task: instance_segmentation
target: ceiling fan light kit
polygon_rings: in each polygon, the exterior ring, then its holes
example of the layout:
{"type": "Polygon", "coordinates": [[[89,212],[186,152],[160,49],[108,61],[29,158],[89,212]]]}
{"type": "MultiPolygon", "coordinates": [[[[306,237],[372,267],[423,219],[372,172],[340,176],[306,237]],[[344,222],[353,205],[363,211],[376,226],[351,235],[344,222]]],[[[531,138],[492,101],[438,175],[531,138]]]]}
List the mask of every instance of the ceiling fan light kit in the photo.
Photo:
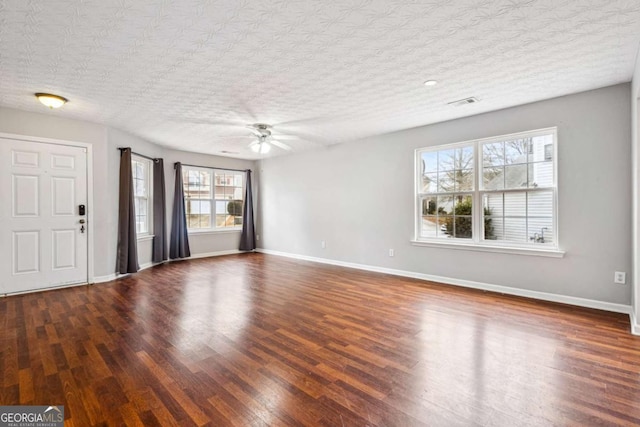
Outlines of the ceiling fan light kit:
{"type": "Polygon", "coordinates": [[[255,152],[261,154],[265,154],[269,152],[272,146],[265,141],[260,141],[256,143],[251,145],[251,149],[255,152]]]}

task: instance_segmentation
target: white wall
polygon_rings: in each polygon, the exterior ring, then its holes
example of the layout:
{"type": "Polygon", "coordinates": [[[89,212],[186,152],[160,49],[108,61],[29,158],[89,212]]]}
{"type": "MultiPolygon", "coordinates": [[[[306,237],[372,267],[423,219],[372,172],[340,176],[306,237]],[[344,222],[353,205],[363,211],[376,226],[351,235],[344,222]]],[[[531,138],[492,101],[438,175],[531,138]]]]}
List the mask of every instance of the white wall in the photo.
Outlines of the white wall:
{"type": "MultiPolygon", "coordinates": [[[[135,151],[151,157],[162,157],[165,161],[165,174],[167,201],[167,234],[171,229],[171,211],[173,203],[174,176],[173,163],[177,161],[205,166],[245,169],[255,169],[254,162],[166,149],[162,147],[118,130],[99,124],[63,118],[60,111],[43,114],[5,108],[0,108],[0,133],[7,133],[88,143],[92,144],[93,151],[94,199],[93,206],[87,207],[94,210],[94,275],[97,280],[113,277],[115,271],[118,218],[118,213],[119,147],[130,147],[135,151]]],[[[240,232],[207,234],[189,237],[192,255],[234,250],[238,249],[240,232]]],[[[150,264],[151,260],[152,240],[139,241],[138,253],[140,265],[150,264]]]]}
{"type": "Polygon", "coordinates": [[[260,247],[270,250],[491,284],[626,305],[631,305],[631,287],[613,284],[614,270],[631,272],[631,164],[629,84],[615,86],[344,144],[331,146],[326,149],[289,156],[263,160],[260,167],[261,214],[260,247]],[[558,126],[559,196],[559,235],[561,248],[567,252],[563,259],[412,246],[410,242],[414,232],[414,149],[419,148],[548,127],[558,126]],[[388,248],[395,248],[395,258],[388,257],[388,248]],[[326,240],[327,248],[321,249],[320,240],[326,240]]]}

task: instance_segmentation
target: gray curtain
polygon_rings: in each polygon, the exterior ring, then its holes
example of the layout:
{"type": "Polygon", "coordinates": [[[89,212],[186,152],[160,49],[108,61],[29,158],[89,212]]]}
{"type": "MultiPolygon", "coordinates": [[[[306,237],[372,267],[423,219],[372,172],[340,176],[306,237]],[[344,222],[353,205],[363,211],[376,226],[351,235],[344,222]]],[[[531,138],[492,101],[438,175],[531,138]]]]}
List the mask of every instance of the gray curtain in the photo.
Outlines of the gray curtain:
{"type": "Polygon", "coordinates": [[[154,228],[153,249],[152,262],[157,263],[162,262],[168,259],[169,252],[167,243],[166,208],[166,194],[165,185],[164,166],[163,159],[154,159],[153,172],[153,220],[154,228]]]}
{"type": "Polygon", "coordinates": [[[243,207],[243,225],[240,243],[239,250],[244,251],[251,251],[255,250],[256,246],[255,230],[253,212],[252,190],[251,179],[251,170],[247,170],[246,173],[245,199],[243,207]]]}
{"type": "Polygon", "coordinates": [[[189,246],[186,220],[184,196],[183,186],[182,167],[178,161],[175,165],[175,184],[173,206],[170,248],[170,258],[174,259],[181,258],[185,258],[191,256],[189,246]]]}
{"type": "Polygon", "coordinates": [[[137,252],[136,220],[135,216],[134,193],[132,171],[131,148],[125,148],[121,150],[119,185],[119,209],[118,232],[117,258],[116,271],[121,274],[138,272],[139,268],[137,252]]]}

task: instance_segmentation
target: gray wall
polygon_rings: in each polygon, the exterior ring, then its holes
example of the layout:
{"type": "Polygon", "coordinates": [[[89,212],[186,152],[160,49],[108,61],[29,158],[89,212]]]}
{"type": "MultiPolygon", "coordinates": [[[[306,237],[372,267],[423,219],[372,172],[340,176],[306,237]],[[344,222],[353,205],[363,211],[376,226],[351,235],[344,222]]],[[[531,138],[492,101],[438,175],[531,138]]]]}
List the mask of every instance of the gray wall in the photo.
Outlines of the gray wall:
{"type": "MultiPolygon", "coordinates": [[[[254,162],[166,149],[126,133],[99,124],[63,118],[63,111],[58,111],[42,114],[5,108],[0,108],[0,132],[88,143],[92,144],[93,151],[94,199],[93,207],[94,219],[94,274],[97,279],[114,274],[116,254],[118,213],[119,147],[129,146],[135,151],[154,157],[163,157],[165,161],[165,177],[167,189],[167,206],[168,220],[167,231],[170,232],[170,219],[173,200],[174,176],[173,163],[177,161],[206,166],[246,169],[256,167],[254,162]]],[[[233,250],[238,249],[240,232],[206,234],[190,237],[192,255],[233,250]]],[[[151,240],[140,242],[138,250],[140,265],[151,263],[151,240]]]]}
{"type": "Polygon", "coordinates": [[[630,84],[615,86],[395,133],[290,156],[263,160],[260,164],[260,247],[271,250],[413,272],[622,304],[631,304],[631,287],[612,283],[614,270],[631,272],[631,137],[630,84]],[[559,236],[561,249],[567,252],[563,259],[414,246],[410,244],[414,231],[414,149],[422,147],[450,143],[554,126],[558,127],[559,195],[559,236]],[[388,257],[388,248],[395,248],[395,258],[388,257]],[[321,249],[320,240],[326,240],[326,249],[321,249]]]}
{"type": "Polygon", "coordinates": [[[635,70],[632,82],[631,96],[632,140],[633,156],[632,154],[633,174],[633,268],[633,309],[634,333],[640,334],[640,249],[639,245],[640,241],[640,211],[638,207],[640,203],[640,47],[636,59],[635,70]]]}

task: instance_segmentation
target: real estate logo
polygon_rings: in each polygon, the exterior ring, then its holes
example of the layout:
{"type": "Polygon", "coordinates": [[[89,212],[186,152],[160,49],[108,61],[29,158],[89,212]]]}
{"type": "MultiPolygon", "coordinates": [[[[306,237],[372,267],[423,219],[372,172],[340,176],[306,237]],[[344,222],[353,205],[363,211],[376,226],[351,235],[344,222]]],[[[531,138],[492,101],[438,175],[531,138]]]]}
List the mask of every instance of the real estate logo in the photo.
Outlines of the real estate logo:
{"type": "Polygon", "coordinates": [[[64,427],[64,406],[0,406],[0,427],[64,427]]]}

